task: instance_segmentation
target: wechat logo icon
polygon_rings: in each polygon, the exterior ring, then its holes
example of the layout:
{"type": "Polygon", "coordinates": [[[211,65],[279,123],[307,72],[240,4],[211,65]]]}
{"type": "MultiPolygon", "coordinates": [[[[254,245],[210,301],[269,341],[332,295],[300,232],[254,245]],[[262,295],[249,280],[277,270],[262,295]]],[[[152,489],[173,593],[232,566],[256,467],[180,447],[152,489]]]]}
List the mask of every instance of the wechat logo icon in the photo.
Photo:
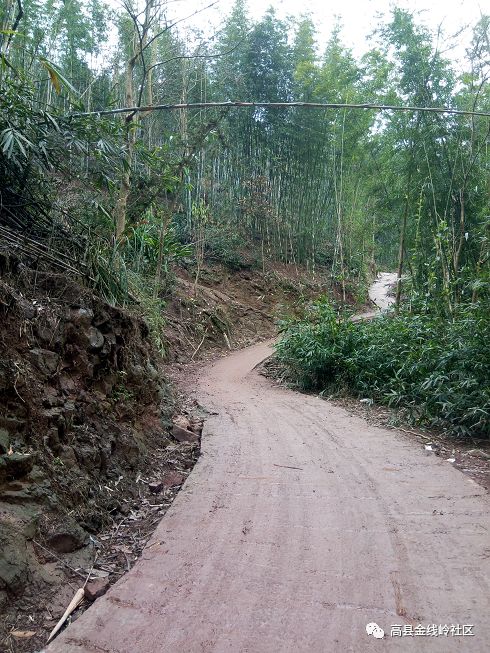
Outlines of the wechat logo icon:
{"type": "Polygon", "coordinates": [[[375,638],[380,639],[384,638],[384,630],[374,622],[373,622],[366,624],[366,634],[371,635],[375,638]]]}

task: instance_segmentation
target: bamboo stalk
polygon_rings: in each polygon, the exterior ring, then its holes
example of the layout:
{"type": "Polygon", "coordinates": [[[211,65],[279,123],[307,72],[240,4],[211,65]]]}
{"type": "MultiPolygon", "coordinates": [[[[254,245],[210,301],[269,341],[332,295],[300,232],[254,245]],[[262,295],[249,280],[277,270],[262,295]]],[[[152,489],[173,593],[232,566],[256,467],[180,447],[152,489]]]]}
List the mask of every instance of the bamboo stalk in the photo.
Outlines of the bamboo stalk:
{"type": "Polygon", "coordinates": [[[168,110],[228,108],[236,107],[241,108],[267,108],[274,109],[287,108],[330,109],[340,109],[390,111],[424,112],[457,115],[490,117],[490,112],[483,112],[455,109],[448,107],[399,106],[370,103],[360,103],[356,104],[342,103],[296,102],[257,102],[224,101],[220,102],[211,102],[168,104],[137,106],[88,112],[82,112],[67,114],[65,118],[75,118],[92,116],[113,115],[127,113],[141,113],[155,111],[168,110]]]}

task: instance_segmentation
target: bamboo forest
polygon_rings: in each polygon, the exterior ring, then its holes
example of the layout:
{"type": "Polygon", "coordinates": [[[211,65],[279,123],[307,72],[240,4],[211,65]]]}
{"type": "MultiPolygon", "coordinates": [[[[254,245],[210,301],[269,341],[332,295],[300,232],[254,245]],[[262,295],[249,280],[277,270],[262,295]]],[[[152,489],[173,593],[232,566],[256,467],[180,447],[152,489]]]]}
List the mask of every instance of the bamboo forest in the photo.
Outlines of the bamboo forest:
{"type": "Polygon", "coordinates": [[[477,0],[346,0],[337,6],[320,1],[198,0],[0,0],[0,652],[10,653],[339,653],[387,650],[372,639],[393,639],[390,650],[485,653],[489,650],[490,329],[490,15],[477,0]]]}
{"type": "Polygon", "coordinates": [[[489,193],[490,75],[489,16],[484,14],[464,35],[464,56],[455,60],[445,48],[445,33],[430,31],[412,12],[395,7],[368,37],[369,48],[359,57],[344,45],[342,24],[332,23],[329,37],[321,42],[312,16],[282,19],[270,7],[259,20],[251,18],[244,0],[237,0],[211,34],[195,25],[206,25],[206,8],[194,10],[192,31],[160,0],[124,0],[116,5],[98,0],[5,0],[1,11],[0,138],[2,240],[43,258],[61,272],[77,276],[111,302],[127,306],[137,301],[163,350],[162,314],[173,266],[190,257],[199,271],[206,261],[218,261],[234,270],[249,266],[267,271],[276,262],[299,267],[341,290],[335,307],[326,297],[281,320],[277,354],[293,382],[314,390],[345,386],[360,395],[403,409],[408,417],[461,435],[490,434],[489,349],[489,193]],[[347,296],[364,302],[368,286],[380,269],[397,272],[395,310],[380,319],[358,325],[348,321],[347,296]],[[408,110],[351,108],[365,103],[408,110]],[[343,108],[321,108],[321,104],[342,104],[343,108]],[[259,106],[225,106],[243,102],[259,106]]]}

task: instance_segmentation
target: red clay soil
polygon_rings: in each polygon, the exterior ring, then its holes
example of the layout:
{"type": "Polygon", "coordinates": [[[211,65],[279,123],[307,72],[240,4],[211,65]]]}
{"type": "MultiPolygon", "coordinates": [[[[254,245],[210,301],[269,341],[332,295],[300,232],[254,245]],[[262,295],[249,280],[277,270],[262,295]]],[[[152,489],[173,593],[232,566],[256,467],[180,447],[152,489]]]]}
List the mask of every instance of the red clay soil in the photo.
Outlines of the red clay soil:
{"type": "Polygon", "coordinates": [[[46,653],[268,653],[287,652],[302,653],[394,651],[487,653],[490,639],[489,603],[490,531],[489,499],[484,489],[440,458],[395,431],[378,428],[323,400],[277,387],[253,370],[271,351],[262,343],[204,367],[193,379],[197,400],[215,413],[207,420],[202,443],[202,455],[178,497],[155,532],[138,564],[49,646],[46,653]],[[415,630],[418,624],[442,626],[439,635],[391,637],[392,624],[415,630]],[[382,640],[366,634],[366,624],[376,622],[386,633],[382,640]],[[457,625],[473,625],[471,637],[449,628],[457,625]]]}

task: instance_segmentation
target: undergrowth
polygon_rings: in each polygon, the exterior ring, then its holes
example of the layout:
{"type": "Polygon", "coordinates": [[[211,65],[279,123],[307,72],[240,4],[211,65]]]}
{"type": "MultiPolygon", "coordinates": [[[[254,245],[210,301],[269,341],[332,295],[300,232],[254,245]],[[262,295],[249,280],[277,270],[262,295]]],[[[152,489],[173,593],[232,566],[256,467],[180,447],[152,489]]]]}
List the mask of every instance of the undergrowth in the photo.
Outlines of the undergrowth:
{"type": "Polygon", "coordinates": [[[382,315],[371,321],[354,323],[338,315],[326,300],[321,300],[308,308],[303,316],[283,321],[280,325],[282,336],[276,346],[277,358],[287,368],[290,379],[306,390],[321,391],[345,386],[356,394],[403,410],[414,422],[444,429],[455,436],[490,437],[490,313],[488,306],[471,304],[458,307],[451,319],[428,313],[414,314],[402,311],[399,315],[382,315]]]}

